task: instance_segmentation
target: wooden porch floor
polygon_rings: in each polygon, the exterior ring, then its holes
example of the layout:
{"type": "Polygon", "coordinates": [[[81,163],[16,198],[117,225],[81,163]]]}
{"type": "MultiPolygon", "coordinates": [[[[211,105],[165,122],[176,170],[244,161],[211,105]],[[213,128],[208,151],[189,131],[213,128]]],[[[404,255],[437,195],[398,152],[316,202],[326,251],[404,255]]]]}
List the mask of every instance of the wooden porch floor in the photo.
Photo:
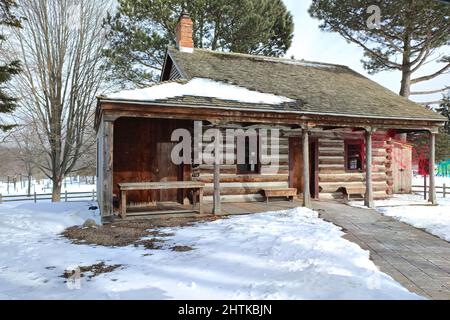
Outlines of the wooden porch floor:
{"type": "MultiPolygon", "coordinates": [[[[297,199],[293,201],[281,200],[275,200],[271,201],[267,204],[266,202],[227,202],[221,204],[221,216],[232,215],[240,215],[264,212],[276,211],[280,211],[302,206],[302,201],[297,199]]],[[[133,219],[171,217],[177,217],[200,216],[197,212],[193,211],[189,212],[189,207],[178,205],[173,203],[169,203],[164,206],[160,205],[155,209],[144,208],[132,209],[127,212],[127,219],[133,219]],[[168,213],[159,214],[158,212],[148,213],[154,210],[177,210],[180,212],[168,213]]],[[[213,207],[213,203],[206,203],[204,206],[204,212],[203,216],[207,216],[212,215],[213,207]]]]}
{"type": "MultiPolygon", "coordinates": [[[[278,211],[285,210],[297,207],[302,206],[302,201],[296,200],[292,201],[275,201],[275,200],[268,203],[264,202],[226,203],[221,203],[221,215],[236,215],[258,213],[263,212],[278,211]]],[[[205,213],[212,214],[212,204],[205,204],[205,213]]]]}

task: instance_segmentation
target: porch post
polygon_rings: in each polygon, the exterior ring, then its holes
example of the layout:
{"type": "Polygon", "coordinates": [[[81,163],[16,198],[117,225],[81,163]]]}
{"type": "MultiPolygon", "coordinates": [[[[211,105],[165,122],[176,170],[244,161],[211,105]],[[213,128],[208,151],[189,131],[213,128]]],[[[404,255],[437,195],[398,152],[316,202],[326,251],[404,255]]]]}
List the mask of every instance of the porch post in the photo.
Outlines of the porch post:
{"type": "Polygon", "coordinates": [[[213,214],[217,215],[221,213],[220,192],[220,148],[221,140],[220,142],[221,134],[220,129],[216,128],[214,146],[214,184],[213,207],[213,214]]]}
{"type": "Polygon", "coordinates": [[[302,131],[303,165],[303,201],[303,206],[306,207],[311,207],[310,183],[309,158],[309,132],[307,128],[304,128],[302,131]]]}
{"type": "Polygon", "coordinates": [[[101,211],[102,217],[113,217],[113,149],[114,127],[114,121],[105,121],[104,124],[103,139],[102,143],[103,143],[102,153],[103,157],[102,166],[103,177],[102,186],[101,211]]]}
{"type": "Polygon", "coordinates": [[[436,133],[432,131],[430,131],[430,145],[429,166],[429,197],[428,201],[434,205],[438,204],[437,203],[436,195],[435,180],[435,141],[436,133]]]}
{"type": "Polygon", "coordinates": [[[372,133],[375,131],[371,128],[365,129],[365,146],[366,168],[366,189],[364,203],[368,208],[374,208],[373,197],[372,174],[372,133]]]}

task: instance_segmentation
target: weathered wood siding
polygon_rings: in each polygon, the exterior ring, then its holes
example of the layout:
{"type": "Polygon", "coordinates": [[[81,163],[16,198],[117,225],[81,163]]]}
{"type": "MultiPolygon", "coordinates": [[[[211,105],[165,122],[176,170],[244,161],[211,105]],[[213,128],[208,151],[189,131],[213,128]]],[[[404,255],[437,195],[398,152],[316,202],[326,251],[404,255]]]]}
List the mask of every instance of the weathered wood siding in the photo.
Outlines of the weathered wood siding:
{"type": "Polygon", "coordinates": [[[97,142],[97,146],[96,150],[97,154],[96,161],[97,184],[96,188],[97,192],[97,200],[100,206],[101,210],[103,210],[102,206],[103,204],[103,196],[102,198],[103,190],[103,180],[104,182],[103,172],[102,168],[103,168],[103,133],[104,123],[101,121],[99,125],[96,138],[97,142]]]}
{"type": "MultiPolygon", "coordinates": [[[[171,135],[174,130],[180,128],[185,128],[189,129],[192,125],[191,121],[161,119],[131,118],[120,118],[115,122],[114,139],[114,170],[113,183],[114,187],[113,191],[117,198],[119,192],[117,184],[123,182],[149,182],[172,181],[179,181],[183,180],[185,175],[184,166],[177,166],[172,163],[170,158],[172,148],[176,143],[171,142],[171,135]]],[[[164,191],[134,191],[129,193],[128,199],[129,205],[134,206],[146,205],[155,201],[175,201],[180,198],[179,191],[175,190],[168,190],[164,191]]]]}

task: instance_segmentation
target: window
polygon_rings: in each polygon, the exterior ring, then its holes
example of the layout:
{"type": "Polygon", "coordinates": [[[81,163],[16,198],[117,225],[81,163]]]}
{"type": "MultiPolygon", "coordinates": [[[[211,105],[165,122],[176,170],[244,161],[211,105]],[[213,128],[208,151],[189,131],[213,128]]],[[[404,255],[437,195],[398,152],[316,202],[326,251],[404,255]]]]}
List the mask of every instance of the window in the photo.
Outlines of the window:
{"type": "Polygon", "coordinates": [[[363,147],[364,145],[362,141],[349,140],[345,142],[345,166],[347,171],[362,171],[364,167],[364,160],[363,147]]]}
{"type": "Polygon", "coordinates": [[[252,138],[247,136],[245,139],[244,149],[245,163],[239,163],[238,161],[237,168],[237,174],[257,174],[260,172],[259,159],[259,136],[257,137],[256,142],[256,150],[252,150],[250,140],[252,138]]]}

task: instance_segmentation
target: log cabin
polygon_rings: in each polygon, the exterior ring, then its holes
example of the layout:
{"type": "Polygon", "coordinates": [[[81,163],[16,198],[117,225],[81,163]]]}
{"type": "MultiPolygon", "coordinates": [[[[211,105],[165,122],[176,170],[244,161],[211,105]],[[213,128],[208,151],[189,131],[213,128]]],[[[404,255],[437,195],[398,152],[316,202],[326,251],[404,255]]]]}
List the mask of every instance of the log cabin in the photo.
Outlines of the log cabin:
{"type": "MultiPolygon", "coordinates": [[[[192,20],[185,12],[178,21],[176,47],[168,47],[159,83],[147,88],[121,92],[99,97],[96,111],[98,198],[103,218],[108,219],[119,214],[125,217],[128,210],[149,213],[149,209],[139,211],[139,208],[163,208],[160,203],[174,203],[189,205],[206,202],[213,202],[213,212],[219,214],[221,202],[261,201],[270,196],[296,195],[304,206],[310,206],[311,199],[335,199],[362,196],[367,207],[373,207],[373,200],[391,196],[397,183],[393,170],[396,166],[395,135],[425,130],[430,135],[430,172],[434,172],[435,135],[446,120],[442,116],[396,94],[345,66],[315,62],[214,51],[194,48],[192,20]],[[250,160],[249,152],[244,151],[244,163],[239,163],[235,157],[226,162],[218,156],[224,151],[235,156],[239,146],[246,150],[249,140],[223,139],[229,129],[252,130],[256,132],[258,144],[256,159],[260,159],[262,152],[267,157],[276,157],[276,167],[266,162],[250,160]],[[194,151],[184,154],[182,163],[174,163],[172,153],[178,142],[173,140],[173,132],[182,129],[199,139],[191,143],[194,151]],[[259,134],[265,129],[278,134],[261,140],[259,134]],[[217,129],[213,140],[203,134],[210,129],[217,129]],[[213,141],[213,153],[205,151],[204,145],[213,141]],[[266,152],[275,142],[277,146],[276,152],[266,152]],[[196,164],[192,159],[201,157],[206,160],[196,164]]],[[[436,203],[434,176],[430,175],[430,203],[436,203]]]]}

